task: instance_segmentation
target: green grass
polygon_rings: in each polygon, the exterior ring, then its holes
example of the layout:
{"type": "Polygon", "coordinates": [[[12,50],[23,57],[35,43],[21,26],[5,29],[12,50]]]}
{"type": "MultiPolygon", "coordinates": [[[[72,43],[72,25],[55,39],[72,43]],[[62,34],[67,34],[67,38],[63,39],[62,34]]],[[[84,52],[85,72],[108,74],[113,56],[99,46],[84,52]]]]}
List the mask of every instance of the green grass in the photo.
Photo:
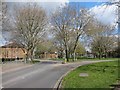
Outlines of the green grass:
{"type": "MultiPolygon", "coordinates": [[[[79,61],[92,60],[118,60],[118,58],[100,58],[102,59],[96,58],[90,58],[82,57],[80,58],[79,58],[75,61],[79,61]]],[[[62,58],[59,58],[55,59],[48,59],[51,60],[63,61],[66,60],[62,58]]],[[[73,59],[71,58],[70,57],[69,62],[73,62],[73,59]]]]}
{"type": "Polygon", "coordinates": [[[62,61],[65,59],[63,58],[52,58],[48,60],[53,60],[62,61]]]}
{"type": "Polygon", "coordinates": [[[92,61],[91,60],[95,61],[100,60],[118,60],[118,58],[100,58],[102,59],[96,58],[80,58],[82,59],[77,59],[77,61],[90,61],[88,60],[92,61]]]}
{"type": "Polygon", "coordinates": [[[118,60],[118,58],[99,58],[101,59],[97,58],[91,58],[87,57],[89,58],[85,57],[80,57],[82,58],[78,58],[78,60],[118,60]]]}
{"type": "Polygon", "coordinates": [[[38,60],[34,60],[29,63],[35,64],[41,62],[38,60]]]}
{"type": "Polygon", "coordinates": [[[117,65],[117,61],[113,61],[115,62],[104,62],[93,64],[80,67],[79,67],[71,72],[66,76],[65,77],[63,80],[62,84],[62,88],[66,89],[69,88],[109,88],[111,84],[116,83],[116,80],[118,76],[117,68],[118,69],[117,65]],[[87,77],[82,77],[78,75],[81,73],[88,73],[89,76],[87,77]]]}

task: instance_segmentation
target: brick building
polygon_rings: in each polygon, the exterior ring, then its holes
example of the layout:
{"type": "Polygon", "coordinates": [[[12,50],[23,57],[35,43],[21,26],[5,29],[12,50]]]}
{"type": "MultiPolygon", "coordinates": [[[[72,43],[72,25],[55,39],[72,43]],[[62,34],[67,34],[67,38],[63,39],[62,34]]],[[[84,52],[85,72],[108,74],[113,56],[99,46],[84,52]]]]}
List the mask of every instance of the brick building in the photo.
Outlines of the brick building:
{"type": "MultiPolygon", "coordinates": [[[[6,59],[4,60],[9,59],[10,60],[21,59],[25,58],[26,54],[26,51],[23,46],[20,45],[14,42],[12,42],[10,43],[0,47],[0,59],[6,59]]],[[[49,59],[54,58],[58,58],[58,56],[57,52],[44,52],[40,54],[38,58],[43,59],[49,59]]]]}
{"type": "Polygon", "coordinates": [[[44,52],[42,53],[41,53],[39,58],[48,59],[58,58],[58,56],[57,52],[44,52]]]}
{"type": "Polygon", "coordinates": [[[18,44],[14,42],[12,42],[8,44],[0,47],[0,59],[17,59],[15,58],[19,59],[23,59],[25,56],[26,50],[22,47],[24,46],[21,46],[18,44]]]}

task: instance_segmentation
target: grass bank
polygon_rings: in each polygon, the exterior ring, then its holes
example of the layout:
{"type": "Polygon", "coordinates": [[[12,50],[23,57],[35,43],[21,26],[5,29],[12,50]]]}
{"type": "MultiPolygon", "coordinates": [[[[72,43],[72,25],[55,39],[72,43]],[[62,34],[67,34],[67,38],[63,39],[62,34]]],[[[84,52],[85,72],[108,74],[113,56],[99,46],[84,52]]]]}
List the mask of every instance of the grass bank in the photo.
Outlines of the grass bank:
{"type": "Polygon", "coordinates": [[[101,59],[97,58],[79,58],[76,60],[118,60],[118,58],[99,58],[101,59]]]}
{"type": "Polygon", "coordinates": [[[66,76],[65,77],[63,80],[62,84],[62,88],[66,89],[69,88],[110,88],[109,84],[110,85],[114,83],[116,83],[116,79],[118,78],[118,70],[117,63],[118,65],[117,61],[112,61],[114,62],[104,62],[88,65],[87,65],[79,67],[71,72],[66,76]],[[81,73],[85,73],[89,75],[85,77],[79,76],[81,73]]]}
{"type": "MultiPolygon", "coordinates": [[[[86,58],[82,57],[84,58],[78,58],[77,60],[73,61],[72,57],[71,59],[70,57],[69,62],[74,62],[84,61],[95,60],[93,61],[98,60],[118,60],[118,58],[100,58],[102,59],[96,58],[86,58]]],[[[61,61],[65,61],[65,59],[61,58],[56,58],[54,59],[48,59],[50,60],[61,61]]]]}

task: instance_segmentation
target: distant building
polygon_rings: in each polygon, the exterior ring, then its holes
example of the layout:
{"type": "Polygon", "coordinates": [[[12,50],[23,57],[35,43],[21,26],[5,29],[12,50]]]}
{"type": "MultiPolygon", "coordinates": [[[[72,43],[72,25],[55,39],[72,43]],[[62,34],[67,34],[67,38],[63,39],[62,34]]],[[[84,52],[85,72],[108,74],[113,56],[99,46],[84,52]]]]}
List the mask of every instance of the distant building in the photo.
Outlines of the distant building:
{"type": "Polygon", "coordinates": [[[51,59],[58,58],[58,56],[57,52],[44,52],[40,54],[39,58],[46,59],[51,59]]]}
{"type": "MultiPolygon", "coordinates": [[[[16,43],[17,42],[12,42],[10,43],[0,47],[0,59],[9,60],[21,59],[25,58],[26,54],[26,49],[22,46],[21,45],[16,43]]],[[[58,58],[58,56],[57,52],[42,52],[42,54],[41,52],[37,58],[43,59],[47,59],[58,58]]]]}
{"type": "Polygon", "coordinates": [[[95,57],[94,54],[96,54],[89,51],[86,51],[85,55],[83,56],[90,58],[94,58],[95,57]]]}
{"type": "Polygon", "coordinates": [[[25,56],[26,50],[23,48],[24,47],[14,42],[12,42],[8,44],[0,47],[0,59],[23,59],[25,56]]]}

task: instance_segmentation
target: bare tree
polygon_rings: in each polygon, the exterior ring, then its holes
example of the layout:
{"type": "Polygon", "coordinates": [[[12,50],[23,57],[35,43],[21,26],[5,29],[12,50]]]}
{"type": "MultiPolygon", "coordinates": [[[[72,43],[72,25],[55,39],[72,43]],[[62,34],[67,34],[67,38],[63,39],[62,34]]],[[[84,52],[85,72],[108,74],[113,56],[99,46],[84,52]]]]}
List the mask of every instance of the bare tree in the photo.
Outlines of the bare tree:
{"type": "Polygon", "coordinates": [[[55,33],[58,39],[59,41],[60,39],[60,43],[62,43],[64,47],[65,53],[65,54],[67,61],[69,61],[68,48],[68,43],[70,39],[70,33],[69,35],[70,31],[69,28],[71,21],[72,18],[73,20],[74,16],[73,10],[67,7],[62,8],[64,9],[55,12],[52,17],[52,23],[54,27],[56,32],[55,33]]]}
{"type": "MultiPolygon", "coordinates": [[[[0,31],[2,35],[2,31],[3,33],[5,31],[7,27],[8,18],[7,11],[8,11],[7,8],[8,10],[6,2],[4,2],[0,1],[1,6],[0,4],[1,8],[0,6],[0,24],[1,28],[0,31]]],[[[2,36],[3,38],[3,35],[2,36]]]]}
{"type": "Polygon", "coordinates": [[[114,38],[113,37],[99,36],[100,37],[96,37],[92,43],[92,52],[97,54],[95,55],[100,58],[104,57],[107,58],[108,57],[108,53],[112,51],[113,51],[114,48],[113,48],[115,41],[114,43],[114,38]]]}
{"type": "Polygon", "coordinates": [[[27,6],[26,4],[23,6],[17,9],[16,10],[14,20],[15,25],[13,26],[15,26],[14,33],[15,31],[14,35],[14,37],[15,35],[14,40],[17,42],[24,46],[24,47],[27,51],[26,53],[27,57],[27,60],[29,57],[32,61],[33,59],[33,53],[37,45],[40,41],[43,35],[44,35],[45,27],[47,23],[47,17],[45,11],[35,3],[34,4],[32,3],[27,3],[27,6]]]}
{"type": "Polygon", "coordinates": [[[8,41],[9,42],[10,41],[12,36],[9,35],[12,33],[13,33],[13,26],[12,28],[13,24],[13,20],[12,20],[10,11],[11,11],[9,8],[9,3],[7,2],[1,2],[1,8],[2,6],[1,15],[1,20],[0,18],[1,22],[2,30],[1,28],[2,32],[1,30],[2,36],[2,37],[6,43],[8,41]]]}
{"type": "Polygon", "coordinates": [[[75,58],[75,53],[78,42],[80,37],[84,34],[86,30],[85,28],[90,20],[91,17],[89,13],[88,15],[88,11],[84,9],[82,9],[79,11],[77,7],[73,7],[68,5],[68,6],[65,7],[59,10],[58,10],[53,14],[52,19],[52,23],[54,27],[56,32],[55,32],[57,37],[60,37],[57,39],[62,41],[60,42],[63,43],[64,49],[66,54],[66,58],[68,62],[69,55],[70,53],[74,53],[74,60],[75,58]]]}
{"type": "MultiPolygon", "coordinates": [[[[107,57],[108,52],[109,52],[113,50],[114,42],[115,44],[115,39],[113,35],[112,34],[114,30],[113,28],[107,25],[105,25],[97,21],[98,22],[95,21],[91,24],[92,28],[92,30],[91,30],[87,33],[90,37],[91,36],[92,39],[91,40],[92,43],[90,43],[92,48],[92,52],[98,56],[100,59],[102,56],[107,57]]],[[[89,27],[90,29],[91,29],[91,27],[89,27]]]]}
{"type": "Polygon", "coordinates": [[[75,9],[76,11],[75,19],[73,19],[73,25],[72,29],[75,31],[74,34],[74,40],[72,40],[73,44],[73,49],[74,59],[75,61],[75,54],[78,43],[81,36],[85,35],[85,33],[89,30],[85,28],[87,27],[87,26],[92,19],[92,14],[91,16],[89,12],[87,11],[89,10],[84,9],[80,9],[80,11],[77,10],[77,8],[75,9]]]}
{"type": "Polygon", "coordinates": [[[4,18],[5,20],[7,13],[6,15],[7,11],[7,6],[6,2],[4,2],[0,1],[0,22],[1,20],[3,24],[4,22],[4,18]]]}
{"type": "Polygon", "coordinates": [[[64,46],[62,40],[58,37],[60,36],[55,36],[52,41],[55,48],[57,49],[58,55],[59,58],[63,58],[64,56],[64,46]]]}

